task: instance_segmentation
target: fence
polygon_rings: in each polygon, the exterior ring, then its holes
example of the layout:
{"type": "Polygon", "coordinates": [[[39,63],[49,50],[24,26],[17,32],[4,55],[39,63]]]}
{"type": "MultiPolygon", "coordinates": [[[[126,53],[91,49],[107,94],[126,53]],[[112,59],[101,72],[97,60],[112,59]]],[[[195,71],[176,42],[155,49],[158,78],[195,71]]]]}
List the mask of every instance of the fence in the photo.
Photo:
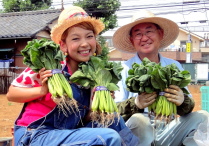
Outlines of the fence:
{"type": "Polygon", "coordinates": [[[11,83],[25,68],[26,67],[10,67],[8,68],[0,68],[0,94],[6,94],[11,83]]]}

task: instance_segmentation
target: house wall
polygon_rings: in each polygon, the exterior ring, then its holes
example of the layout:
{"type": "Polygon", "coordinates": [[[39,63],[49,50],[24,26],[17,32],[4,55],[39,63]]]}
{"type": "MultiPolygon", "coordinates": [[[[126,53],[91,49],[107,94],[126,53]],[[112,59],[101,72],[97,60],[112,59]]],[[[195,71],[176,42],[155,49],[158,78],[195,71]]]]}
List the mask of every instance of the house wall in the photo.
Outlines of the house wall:
{"type": "Polygon", "coordinates": [[[50,39],[51,38],[49,32],[47,31],[42,31],[38,33],[37,32],[36,37],[37,39],[41,38],[45,38],[50,39]]]}
{"type": "MultiPolygon", "coordinates": [[[[195,37],[191,35],[192,45],[192,50],[190,51],[195,52],[200,52],[200,42],[199,38],[195,37]]],[[[185,31],[180,31],[178,36],[176,40],[174,42],[175,45],[180,46],[180,42],[183,41],[187,41],[188,39],[188,33],[183,32],[185,31]]]]}
{"type": "Polygon", "coordinates": [[[15,65],[14,66],[20,67],[24,67],[27,66],[23,64],[23,57],[21,53],[21,50],[27,45],[27,41],[31,40],[29,39],[20,39],[16,40],[16,45],[15,54],[14,63],[15,65]]]}
{"type": "MultiPolygon", "coordinates": [[[[160,53],[162,56],[176,60],[180,62],[185,62],[186,60],[186,54],[188,53],[184,52],[172,51],[168,51],[164,52],[160,52],[160,53]]],[[[199,60],[199,63],[202,59],[202,55],[201,52],[192,52],[191,55],[193,61],[198,62],[199,60]]]]}

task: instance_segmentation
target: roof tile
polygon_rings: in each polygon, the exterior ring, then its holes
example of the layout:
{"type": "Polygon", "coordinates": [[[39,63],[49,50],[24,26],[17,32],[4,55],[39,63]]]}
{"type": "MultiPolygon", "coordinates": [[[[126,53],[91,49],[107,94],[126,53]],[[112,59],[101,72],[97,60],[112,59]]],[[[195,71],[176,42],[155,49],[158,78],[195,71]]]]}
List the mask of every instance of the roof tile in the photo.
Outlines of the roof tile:
{"type": "Polygon", "coordinates": [[[26,37],[30,37],[42,30],[46,28],[47,28],[48,24],[52,23],[53,21],[57,19],[61,11],[60,9],[56,9],[52,10],[46,10],[30,11],[18,12],[4,13],[0,13],[0,39],[3,38],[9,38],[26,37]]]}

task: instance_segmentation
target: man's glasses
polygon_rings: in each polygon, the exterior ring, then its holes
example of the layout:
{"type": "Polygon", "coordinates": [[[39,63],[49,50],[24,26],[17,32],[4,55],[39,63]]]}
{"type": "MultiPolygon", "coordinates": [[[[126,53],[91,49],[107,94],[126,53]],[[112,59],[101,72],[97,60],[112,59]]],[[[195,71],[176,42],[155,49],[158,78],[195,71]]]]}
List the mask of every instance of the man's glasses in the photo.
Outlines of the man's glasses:
{"type": "Polygon", "coordinates": [[[134,39],[139,40],[143,37],[143,35],[147,36],[148,37],[153,37],[151,36],[155,35],[155,33],[157,29],[152,29],[154,30],[148,30],[144,33],[136,33],[133,37],[134,39]]]}

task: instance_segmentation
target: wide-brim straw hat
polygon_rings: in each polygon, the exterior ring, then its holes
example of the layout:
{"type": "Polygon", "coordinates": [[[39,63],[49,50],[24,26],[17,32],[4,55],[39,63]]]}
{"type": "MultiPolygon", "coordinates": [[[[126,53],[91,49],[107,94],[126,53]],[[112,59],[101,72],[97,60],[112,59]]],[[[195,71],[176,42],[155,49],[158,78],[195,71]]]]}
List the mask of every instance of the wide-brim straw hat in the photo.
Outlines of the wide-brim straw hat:
{"type": "Polygon", "coordinates": [[[132,17],[132,22],[121,27],[117,30],[116,31],[113,36],[113,46],[117,49],[123,52],[131,53],[135,53],[136,51],[130,40],[130,32],[132,28],[136,25],[140,23],[154,23],[160,26],[164,31],[163,40],[162,38],[161,43],[159,49],[165,48],[175,41],[178,36],[179,32],[179,28],[177,24],[174,22],[168,19],[160,17],[155,17],[155,15],[149,11],[145,10],[141,10],[132,17]]]}
{"type": "Polygon", "coordinates": [[[57,44],[59,44],[60,41],[62,36],[63,32],[70,27],[82,22],[88,22],[92,24],[94,28],[95,34],[97,35],[104,29],[104,25],[102,21],[93,17],[91,17],[80,7],[76,6],[72,6],[65,9],[63,10],[60,15],[58,19],[58,23],[52,28],[51,35],[51,39],[57,44]]]}

